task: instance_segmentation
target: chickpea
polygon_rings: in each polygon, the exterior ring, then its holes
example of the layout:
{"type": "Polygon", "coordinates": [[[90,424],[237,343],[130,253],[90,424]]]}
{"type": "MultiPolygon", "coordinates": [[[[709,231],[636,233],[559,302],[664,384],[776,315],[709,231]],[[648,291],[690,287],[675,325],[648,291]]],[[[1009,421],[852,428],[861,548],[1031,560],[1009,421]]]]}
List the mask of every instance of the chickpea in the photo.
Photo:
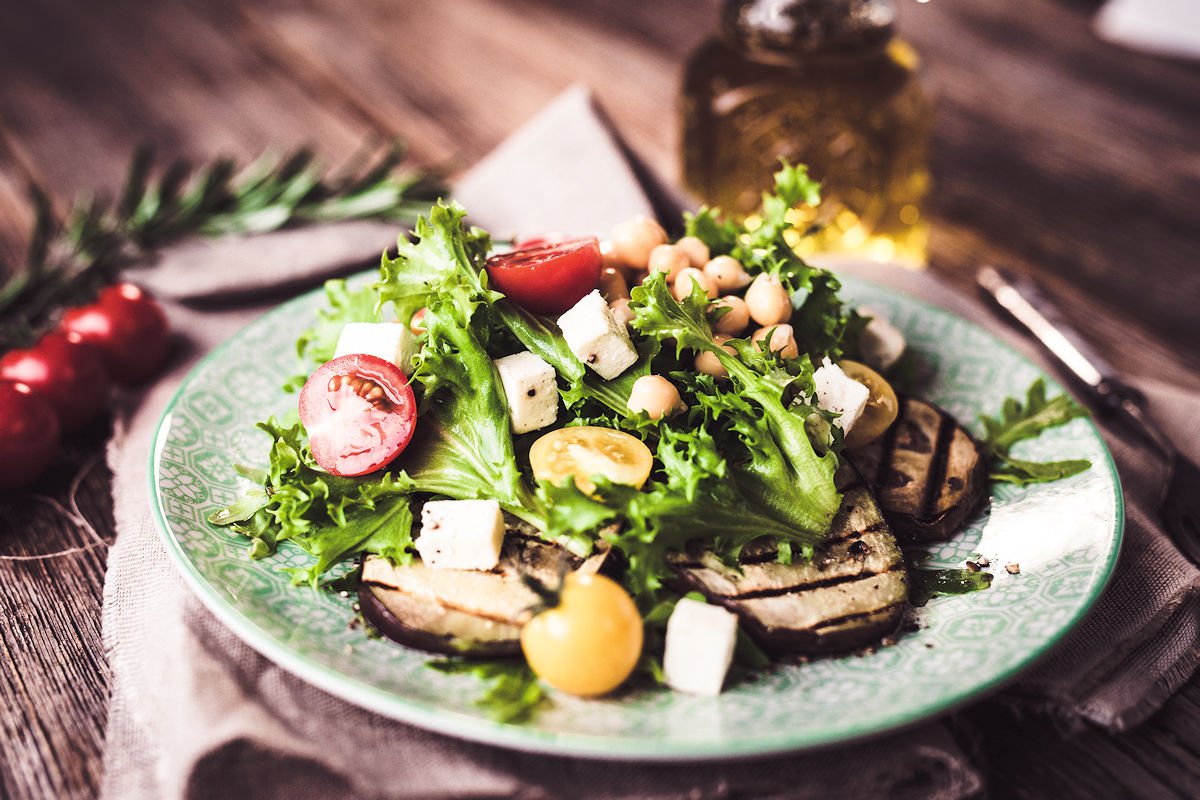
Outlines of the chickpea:
{"type": "Polygon", "coordinates": [[[654,247],[650,252],[648,263],[649,273],[660,272],[666,273],[668,283],[673,282],[682,270],[689,268],[689,261],[687,256],[684,252],[669,244],[662,244],[654,247]]]}
{"type": "MultiPolygon", "coordinates": [[[[702,351],[695,358],[695,367],[697,371],[718,378],[728,378],[728,372],[716,354],[709,351],[702,351]]],[[[728,345],[724,345],[731,337],[723,334],[717,334],[712,338],[715,343],[723,345],[726,351],[736,356],[736,351],[728,345]]]]}
{"type": "Polygon", "coordinates": [[[675,247],[685,253],[689,260],[689,265],[696,268],[701,268],[709,261],[710,253],[708,246],[700,239],[694,236],[686,236],[675,242],[675,247]]]}
{"type": "Polygon", "coordinates": [[[712,259],[703,266],[703,271],[712,278],[718,289],[723,292],[738,290],[746,287],[751,279],[739,261],[727,255],[722,255],[712,259]]]}
{"type": "Polygon", "coordinates": [[[629,289],[623,271],[615,268],[606,266],[602,268],[598,288],[606,300],[611,303],[619,299],[629,297],[629,289]]]}
{"type": "Polygon", "coordinates": [[[611,302],[609,306],[615,320],[619,323],[628,326],[634,318],[634,313],[629,306],[630,300],[627,296],[611,302]]]}
{"type": "Polygon", "coordinates": [[[751,338],[752,343],[756,345],[763,341],[768,341],[769,350],[785,359],[798,357],[799,353],[792,326],[788,324],[780,324],[761,328],[754,332],[751,338]]]}
{"type": "Polygon", "coordinates": [[[409,326],[411,332],[415,335],[420,335],[426,332],[427,329],[424,321],[428,310],[425,306],[416,311],[410,319],[409,326]]]}
{"type": "Polygon", "coordinates": [[[742,298],[730,295],[717,299],[712,306],[712,310],[718,310],[724,308],[729,309],[721,314],[711,326],[716,333],[731,336],[740,336],[745,330],[749,323],[749,313],[746,302],[742,298]]]}
{"type": "Polygon", "coordinates": [[[603,240],[599,243],[604,267],[615,269],[625,274],[629,269],[615,254],[611,240],[603,240]]]}
{"type": "Polygon", "coordinates": [[[653,419],[660,419],[687,409],[675,385],[665,378],[657,375],[648,375],[640,378],[633,384],[627,405],[632,412],[644,411],[653,419]]]}
{"type": "Polygon", "coordinates": [[[667,234],[657,222],[647,216],[639,216],[616,226],[611,233],[612,253],[614,258],[628,267],[639,269],[645,269],[648,263],[651,250],[658,245],[667,243],[667,234]]]}
{"type": "Polygon", "coordinates": [[[717,290],[711,279],[700,270],[689,267],[680,272],[673,282],[672,293],[676,300],[682,302],[684,298],[690,295],[693,289],[693,285],[699,285],[709,298],[716,298],[717,290]]]}
{"type": "Polygon", "coordinates": [[[745,299],[750,317],[761,326],[770,326],[786,322],[791,318],[792,310],[790,298],[779,279],[766,273],[762,273],[756,277],[745,294],[745,299]]]}

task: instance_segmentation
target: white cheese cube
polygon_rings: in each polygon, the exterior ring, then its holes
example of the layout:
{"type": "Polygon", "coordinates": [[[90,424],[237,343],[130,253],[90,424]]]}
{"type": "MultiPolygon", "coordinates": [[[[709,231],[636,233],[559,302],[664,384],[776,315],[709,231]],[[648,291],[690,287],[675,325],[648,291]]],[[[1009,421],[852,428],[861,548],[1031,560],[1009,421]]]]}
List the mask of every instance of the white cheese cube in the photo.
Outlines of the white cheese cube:
{"type": "Polygon", "coordinates": [[[407,325],[396,322],[382,323],[349,323],[344,326],[338,340],[335,352],[335,357],[351,354],[368,354],[396,364],[408,376],[413,370],[412,359],[415,354],[415,339],[407,325]]]}
{"type": "Polygon", "coordinates": [[[557,322],[570,349],[585,364],[605,379],[613,379],[637,361],[638,355],[624,325],[617,320],[597,289],[580,300],[559,318],[557,322]]]}
{"type": "Polygon", "coordinates": [[[728,670],[732,662],[736,642],[738,623],[736,615],[719,606],[684,598],[679,600],[668,622],[663,666],[667,685],[676,690],[696,694],[716,696],[720,693],[728,670]]]}
{"type": "Polygon", "coordinates": [[[426,502],[421,512],[421,532],[414,545],[426,567],[438,569],[489,570],[498,565],[505,531],[504,519],[498,502],[494,500],[447,500],[426,502]]]}
{"type": "Polygon", "coordinates": [[[542,428],[555,422],[557,416],[558,396],[555,369],[536,354],[526,351],[494,360],[507,399],[512,429],[516,435],[542,428]]]}
{"type": "Polygon", "coordinates": [[[840,415],[833,422],[847,434],[860,417],[870,396],[870,390],[864,385],[847,376],[841,368],[826,358],[821,366],[813,374],[817,398],[817,405],[822,409],[840,415]]]}
{"type": "Polygon", "coordinates": [[[906,348],[906,340],[902,332],[877,310],[866,307],[857,308],[859,315],[872,318],[860,335],[858,343],[863,360],[870,366],[882,372],[886,372],[899,360],[906,348]]]}

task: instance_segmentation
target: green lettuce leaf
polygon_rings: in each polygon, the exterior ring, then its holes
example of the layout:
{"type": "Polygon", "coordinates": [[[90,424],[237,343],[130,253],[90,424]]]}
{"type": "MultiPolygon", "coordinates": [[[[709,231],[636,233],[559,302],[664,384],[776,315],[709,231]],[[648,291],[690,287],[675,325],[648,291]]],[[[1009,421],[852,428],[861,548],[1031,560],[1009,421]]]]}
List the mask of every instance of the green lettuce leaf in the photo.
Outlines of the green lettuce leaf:
{"type": "Polygon", "coordinates": [[[406,476],[386,472],[368,479],[347,478],[328,474],[317,465],[308,447],[306,433],[299,423],[287,427],[272,419],[257,426],[272,437],[268,468],[263,474],[263,486],[252,490],[228,507],[213,512],[208,519],[213,524],[230,527],[251,539],[250,552],[257,559],[274,553],[279,541],[291,540],[316,558],[310,568],[292,571],[294,582],[317,586],[321,577],[333,564],[362,552],[380,553],[396,563],[408,563],[412,557],[412,516],[408,499],[413,487],[406,476]]]}

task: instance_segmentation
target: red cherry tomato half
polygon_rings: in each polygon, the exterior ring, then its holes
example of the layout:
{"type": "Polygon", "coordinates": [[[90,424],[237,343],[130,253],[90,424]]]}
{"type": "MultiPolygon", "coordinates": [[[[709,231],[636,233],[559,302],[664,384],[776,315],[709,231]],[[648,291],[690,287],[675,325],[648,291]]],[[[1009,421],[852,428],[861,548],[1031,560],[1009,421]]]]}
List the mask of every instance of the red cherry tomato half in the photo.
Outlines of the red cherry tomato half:
{"type": "Polygon", "coordinates": [[[43,396],[56,411],[62,432],[69,432],[88,422],[107,405],[108,377],[99,351],[72,333],[53,332],[43,337],[32,349],[11,351],[0,359],[0,379],[24,383],[36,393],[43,396]]]}
{"type": "Polygon", "coordinates": [[[39,396],[26,384],[9,381],[0,381],[0,490],[13,489],[31,482],[49,466],[57,451],[60,439],[60,428],[54,409],[44,397],[39,396]]]}
{"type": "Polygon", "coordinates": [[[486,268],[493,284],[514,302],[531,311],[542,314],[562,314],[597,286],[603,264],[598,239],[586,238],[528,248],[494,256],[487,261],[486,268]]]}
{"type": "Polygon", "coordinates": [[[97,347],[114,382],[124,386],[138,385],[153,376],[163,364],[170,344],[168,324],[164,312],[152,297],[133,284],[123,283],[104,289],[95,303],[68,311],[60,324],[63,330],[77,334],[82,340],[97,347]]]}
{"type": "Polygon", "coordinates": [[[405,449],[412,438],[416,423],[416,407],[413,393],[403,373],[396,365],[375,356],[364,354],[350,354],[336,358],[317,369],[307,381],[300,394],[299,413],[309,435],[312,455],[321,467],[334,475],[357,476],[376,471],[389,463],[405,449]]]}
{"type": "Polygon", "coordinates": [[[560,233],[555,232],[521,237],[516,237],[513,242],[513,250],[521,250],[558,244],[580,238],[560,233]]]}

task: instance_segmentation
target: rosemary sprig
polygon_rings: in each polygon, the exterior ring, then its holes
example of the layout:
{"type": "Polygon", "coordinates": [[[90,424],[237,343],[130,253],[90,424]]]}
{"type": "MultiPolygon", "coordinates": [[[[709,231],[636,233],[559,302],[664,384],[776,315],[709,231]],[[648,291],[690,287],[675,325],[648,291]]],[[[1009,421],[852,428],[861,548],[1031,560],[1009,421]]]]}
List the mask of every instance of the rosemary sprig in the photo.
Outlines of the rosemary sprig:
{"type": "Polygon", "coordinates": [[[442,192],[439,183],[416,172],[398,173],[404,149],[394,145],[381,153],[362,153],[339,175],[328,175],[307,148],[282,156],[267,154],[241,168],[233,159],[220,159],[198,168],[178,159],[155,177],[153,149],[143,146],[135,153],[123,188],[115,202],[97,198],[80,198],[62,221],[56,219],[47,196],[38,186],[30,189],[36,218],[23,270],[16,270],[0,262],[0,276],[9,276],[0,287],[0,352],[29,344],[54,322],[63,308],[88,301],[104,285],[115,281],[121,270],[159,248],[190,236],[213,236],[267,232],[291,225],[365,218],[410,222],[442,192]]]}

